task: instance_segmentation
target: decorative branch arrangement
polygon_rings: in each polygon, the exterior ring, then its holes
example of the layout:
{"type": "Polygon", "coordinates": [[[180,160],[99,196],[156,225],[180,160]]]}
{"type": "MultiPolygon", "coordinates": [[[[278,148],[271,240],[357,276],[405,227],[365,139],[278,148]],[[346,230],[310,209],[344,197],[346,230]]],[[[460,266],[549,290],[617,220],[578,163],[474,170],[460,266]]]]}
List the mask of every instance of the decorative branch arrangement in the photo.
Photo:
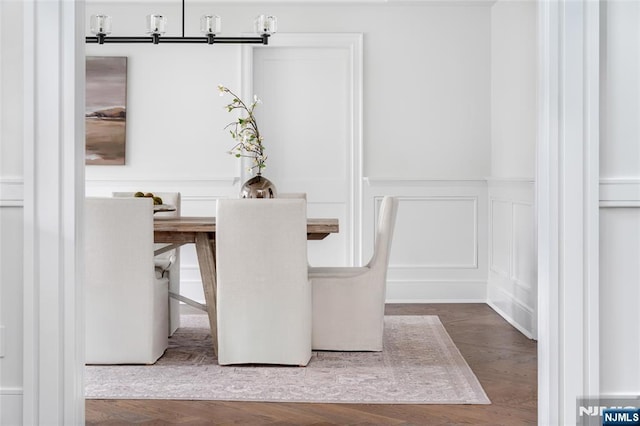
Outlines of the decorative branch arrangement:
{"type": "Polygon", "coordinates": [[[253,102],[248,106],[234,93],[226,87],[222,85],[218,85],[221,97],[227,93],[232,96],[233,100],[226,107],[227,111],[231,112],[235,110],[240,110],[245,117],[241,117],[225,126],[225,129],[230,128],[231,137],[238,143],[228,152],[238,158],[245,157],[252,158],[254,164],[249,170],[257,169],[256,174],[260,175],[262,171],[266,166],[265,163],[267,158],[256,120],[253,112],[255,108],[262,101],[254,94],[253,102]]]}

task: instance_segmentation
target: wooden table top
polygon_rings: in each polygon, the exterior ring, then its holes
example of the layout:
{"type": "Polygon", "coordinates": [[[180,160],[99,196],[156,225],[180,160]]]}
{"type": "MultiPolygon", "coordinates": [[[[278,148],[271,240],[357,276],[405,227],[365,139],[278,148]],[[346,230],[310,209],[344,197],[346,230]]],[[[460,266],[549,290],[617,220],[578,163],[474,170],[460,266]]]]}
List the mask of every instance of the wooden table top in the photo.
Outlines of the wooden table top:
{"type": "MultiPolygon", "coordinates": [[[[156,218],[154,221],[155,242],[168,242],[177,238],[182,242],[186,242],[185,239],[191,241],[191,236],[197,233],[208,233],[215,234],[216,228],[216,224],[215,217],[182,217],[172,218],[156,218]]],[[[338,219],[332,218],[308,218],[307,223],[307,231],[308,239],[313,240],[319,240],[323,239],[331,233],[339,233],[339,223],[338,219]]]]}

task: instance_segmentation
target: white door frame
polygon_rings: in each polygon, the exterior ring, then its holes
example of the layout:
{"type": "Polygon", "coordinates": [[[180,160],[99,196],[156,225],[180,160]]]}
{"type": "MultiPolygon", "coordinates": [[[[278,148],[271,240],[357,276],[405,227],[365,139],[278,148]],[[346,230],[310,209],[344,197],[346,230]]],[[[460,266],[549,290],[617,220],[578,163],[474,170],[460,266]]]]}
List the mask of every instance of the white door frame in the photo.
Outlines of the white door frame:
{"type": "Polygon", "coordinates": [[[64,425],[84,425],[84,341],[82,236],[84,191],[84,1],[54,0],[30,0],[23,3],[24,69],[24,261],[23,298],[23,389],[22,420],[25,425],[55,424],[64,425]]]}
{"type": "Polygon", "coordinates": [[[599,394],[599,321],[598,300],[599,164],[599,3],[587,0],[539,0],[538,4],[539,64],[539,89],[537,162],[538,284],[538,424],[576,424],[576,398],[599,394]]]}
{"type": "MultiPolygon", "coordinates": [[[[362,175],[363,149],[362,130],[363,126],[362,107],[363,81],[363,39],[362,34],[356,33],[280,33],[269,41],[269,46],[255,45],[243,45],[241,66],[242,96],[246,98],[253,96],[253,51],[258,48],[281,47],[294,47],[309,48],[328,47],[348,49],[350,53],[351,69],[351,85],[352,91],[350,95],[352,108],[350,112],[352,133],[349,137],[351,162],[349,166],[349,203],[347,216],[351,233],[347,236],[348,246],[348,256],[351,266],[362,260],[362,189],[363,179],[362,175]]],[[[241,176],[243,180],[248,176],[241,176]]]]}

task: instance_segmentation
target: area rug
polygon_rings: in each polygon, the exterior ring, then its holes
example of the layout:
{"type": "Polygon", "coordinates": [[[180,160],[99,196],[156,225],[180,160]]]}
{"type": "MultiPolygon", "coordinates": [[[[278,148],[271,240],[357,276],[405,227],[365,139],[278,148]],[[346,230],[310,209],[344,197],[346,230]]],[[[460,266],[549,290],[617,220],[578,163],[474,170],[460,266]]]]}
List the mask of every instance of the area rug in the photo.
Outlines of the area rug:
{"type": "Polygon", "coordinates": [[[203,315],[182,315],[181,327],[170,339],[170,346],[163,357],[154,365],[87,366],[85,373],[86,384],[85,395],[87,399],[170,399],[287,402],[395,404],[490,404],[489,400],[477,379],[450,338],[437,316],[385,316],[384,347],[383,352],[314,352],[307,367],[264,366],[218,366],[212,352],[207,316],[203,315]]]}

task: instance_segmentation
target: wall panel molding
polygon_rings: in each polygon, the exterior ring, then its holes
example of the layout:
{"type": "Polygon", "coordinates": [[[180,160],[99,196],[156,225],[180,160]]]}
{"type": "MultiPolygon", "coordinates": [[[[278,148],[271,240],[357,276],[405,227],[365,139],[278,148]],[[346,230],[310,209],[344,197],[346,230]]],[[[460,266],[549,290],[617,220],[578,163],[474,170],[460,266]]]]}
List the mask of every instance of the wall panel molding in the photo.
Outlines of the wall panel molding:
{"type": "Polygon", "coordinates": [[[391,177],[364,177],[363,180],[368,186],[373,188],[378,187],[398,186],[407,187],[466,187],[473,186],[486,187],[487,179],[479,177],[477,178],[453,178],[449,179],[439,178],[413,178],[391,177]]]}
{"type": "Polygon", "coordinates": [[[0,424],[7,425],[18,425],[23,424],[22,418],[23,418],[21,409],[23,402],[23,388],[15,388],[5,387],[0,389],[0,424]]]}
{"type": "Polygon", "coordinates": [[[120,178],[98,179],[86,179],[85,184],[86,188],[102,188],[106,187],[119,189],[125,187],[156,187],[171,188],[192,187],[216,188],[233,186],[239,183],[240,178],[236,176],[202,179],[197,179],[180,177],[170,178],[120,178]]]}
{"type": "Polygon", "coordinates": [[[0,207],[22,207],[24,203],[24,180],[20,177],[0,177],[0,207]]]}
{"type": "Polygon", "coordinates": [[[372,251],[380,204],[385,194],[398,197],[398,213],[388,273],[387,302],[410,303],[468,302],[481,303],[486,301],[487,257],[486,223],[487,219],[487,198],[486,181],[482,179],[417,179],[364,177],[363,206],[363,252],[361,264],[367,263],[372,251]]]}
{"type": "Polygon", "coordinates": [[[515,327],[529,337],[536,337],[536,302],[537,290],[536,285],[534,201],[534,182],[526,179],[489,179],[488,184],[489,211],[488,223],[488,235],[489,267],[487,287],[487,296],[488,304],[515,327]]]}
{"type": "Polygon", "coordinates": [[[628,207],[635,208],[640,207],[640,178],[627,178],[623,179],[611,178],[601,178],[599,186],[600,208],[617,207],[628,207]]]}
{"type": "MultiPolygon", "coordinates": [[[[252,96],[262,84],[263,90],[272,85],[260,81],[258,70],[268,73],[278,70],[275,60],[282,63],[290,62],[287,68],[279,68],[281,74],[295,62],[299,66],[306,63],[301,69],[306,69],[310,76],[314,73],[320,64],[313,65],[301,51],[310,49],[315,50],[314,56],[323,59],[325,65],[332,64],[331,68],[340,69],[344,67],[342,74],[333,74],[326,68],[328,80],[323,83],[331,81],[334,93],[333,97],[323,98],[327,105],[319,113],[331,107],[331,99],[336,96],[341,97],[346,102],[347,108],[337,114],[344,114],[332,118],[346,123],[344,129],[334,135],[339,141],[344,137],[344,146],[332,147],[345,156],[344,175],[332,176],[330,171],[306,187],[313,188],[308,195],[311,200],[326,200],[344,202],[346,209],[335,208],[333,214],[340,214],[341,229],[339,237],[346,252],[346,265],[354,265],[361,252],[361,240],[363,149],[363,37],[362,33],[337,33],[281,33],[271,41],[268,49],[259,45],[243,45],[241,59],[241,76],[242,86],[241,95],[252,96]]],[[[288,172],[292,183],[284,183],[279,188],[287,187],[290,192],[307,192],[300,185],[300,179],[305,180],[304,176],[298,176],[294,167],[288,172]]],[[[296,82],[289,80],[290,84],[309,88],[318,85],[319,81],[296,82]]],[[[297,139],[300,135],[289,135],[285,131],[284,135],[297,139]]],[[[288,91],[285,86],[281,88],[284,92],[288,91]]],[[[299,117],[303,121],[306,113],[299,117]]],[[[318,98],[318,107],[322,102],[318,98]]]]}
{"type": "MultiPolygon", "coordinates": [[[[460,196],[414,196],[410,197],[404,196],[397,196],[399,204],[403,204],[405,209],[409,208],[409,203],[414,202],[436,202],[445,203],[470,202],[471,216],[471,222],[473,230],[473,234],[469,243],[472,252],[472,256],[470,262],[450,263],[434,263],[410,264],[394,263],[390,260],[389,269],[478,269],[478,263],[478,197],[460,196]]],[[[376,213],[376,217],[378,217],[379,208],[382,201],[382,197],[375,197],[376,213]]]]}

